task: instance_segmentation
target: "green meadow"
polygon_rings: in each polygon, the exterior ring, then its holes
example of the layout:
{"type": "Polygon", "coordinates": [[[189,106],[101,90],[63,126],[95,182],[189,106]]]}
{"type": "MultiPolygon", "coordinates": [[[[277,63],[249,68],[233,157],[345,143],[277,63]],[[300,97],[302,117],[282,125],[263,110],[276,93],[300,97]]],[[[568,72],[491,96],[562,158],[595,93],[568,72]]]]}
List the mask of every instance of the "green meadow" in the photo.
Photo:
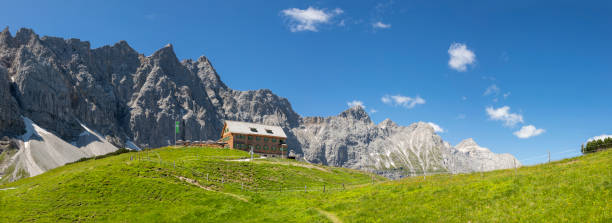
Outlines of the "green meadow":
{"type": "Polygon", "coordinates": [[[63,166],[34,177],[27,178],[0,186],[0,222],[612,222],[612,150],[604,151],[546,164],[483,173],[414,177],[393,181],[361,171],[312,164],[291,160],[270,158],[247,161],[248,153],[236,150],[205,148],[163,148],[137,152],[129,152],[98,159],[92,159],[63,166]]]}

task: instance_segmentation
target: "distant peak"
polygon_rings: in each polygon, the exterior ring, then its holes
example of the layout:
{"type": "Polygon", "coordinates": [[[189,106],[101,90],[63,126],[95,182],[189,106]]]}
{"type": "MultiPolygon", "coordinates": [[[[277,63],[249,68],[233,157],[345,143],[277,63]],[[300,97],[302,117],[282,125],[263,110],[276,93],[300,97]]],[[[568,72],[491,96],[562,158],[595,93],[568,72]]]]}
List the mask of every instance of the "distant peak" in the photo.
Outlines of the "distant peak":
{"type": "Polygon", "coordinates": [[[0,34],[0,43],[10,43],[10,41],[12,38],[10,33],[9,28],[7,25],[0,34]]]}
{"type": "Polygon", "coordinates": [[[378,124],[380,128],[381,127],[383,128],[390,127],[394,127],[398,125],[390,119],[388,118],[384,120],[378,124]]]}
{"type": "Polygon", "coordinates": [[[197,62],[202,62],[209,63],[209,61],[207,57],[203,55],[201,56],[197,59],[197,62]]]}
{"type": "Polygon", "coordinates": [[[27,43],[33,39],[39,38],[38,37],[34,32],[32,29],[22,28],[20,29],[19,29],[15,35],[14,40],[19,44],[23,44],[27,43]]]}
{"type": "Polygon", "coordinates": [[[174,52],[172,44],[167,44],[167,45],[156,51],[155,51],[151,57],[161,59],[173,59],[178,61],[177,57],[176,59],[176,55],[174,52]]]}
{"type": "Polygon", "coordinates": [[[120,40],[120,41],[115,44],[115,45],[120,46],[128,46],[130,45],[126,42],[128,41],[122,40],[120,40]]]}
{"type": "Polygon", "coordinates": [[[432,131],[430,132],[435,133],[435,131],[433,127],[429,124],[425,122],[420,121],[415,123],[414,123],[409,126],[415,129],[426,129],[428,131],[432,131]]]}
{"type": "Polygon", "coordinates": [[[6,26],[2,31],[1,33],[4,34],[9,34],[10,36],[10,33],[9,26],[6,26]]]}
{"type": "Polygon", "coordinates": [[[454,147],[457,149],[463,152],[478,151],[489,151],[489,149],[482,147],[479,146],[473,139],[474,138],[470,138],[462,140],[459,144],[458,144],[454,147]]]}
{"type": "Polygon", "coordinates": [[[459,143],[462,144],[468,144],[477,145],[477,144],[474,140],[473,138],[468,138],[463,140],[459,143]]]}
{"type": "Polygon", "coordinates": [[[353,119],[367,122],[371,122],[371,120],[369,116],[365,110],[362,106],[356,105],[344,111],[337,116],[342,117],[349,118],[353,119]]]}

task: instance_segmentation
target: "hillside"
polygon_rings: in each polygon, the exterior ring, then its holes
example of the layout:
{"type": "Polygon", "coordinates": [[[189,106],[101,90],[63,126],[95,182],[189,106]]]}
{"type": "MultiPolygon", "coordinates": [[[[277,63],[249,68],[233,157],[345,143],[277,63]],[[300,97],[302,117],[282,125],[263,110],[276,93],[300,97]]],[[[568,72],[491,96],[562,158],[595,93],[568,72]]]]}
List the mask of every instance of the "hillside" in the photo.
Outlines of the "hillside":
{"type": "Polygon", "coordinates": [[[0,222],[56,221],[187,222],[444,222],[489,222],[540,221],[604,222],[612,220],[612,177],[610,173],[612,154],[610,150],[547,164],[481,173],[454,175],[438,175],[408,178],[397,181],[387,181],[377,176],[373,185],[371,175],[354,170],[316,165],[289,160],[271,159],[257,159],[252,162],[241,161],[247,154],[241,151],[198,148],[164,148],[141,152],[132,152],[106,158],[75,163],[54,169],[40,175],[0,186],[0,222]]]}

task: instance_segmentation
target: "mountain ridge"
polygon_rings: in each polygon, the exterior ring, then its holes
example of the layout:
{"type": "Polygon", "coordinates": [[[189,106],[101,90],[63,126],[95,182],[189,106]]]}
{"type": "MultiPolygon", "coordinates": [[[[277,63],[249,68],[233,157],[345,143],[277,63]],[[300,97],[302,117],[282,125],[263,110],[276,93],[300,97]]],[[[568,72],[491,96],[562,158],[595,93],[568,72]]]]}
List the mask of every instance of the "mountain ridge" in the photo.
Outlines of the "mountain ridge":
{"type": "MultiPolygon", "coordinates": [[[[23,133],[24,126],[20,117],[27,117],[37,125],[51,132],[67,142],[73,141],[84,131],[83,124],[100,133],[106,141],[117,147],[124,147],[129,141],[141,148],[159,147],[171,144],[174,139],[174,121],[179,120],[180,130],[177,139],[200,140],[218,139],[223,120],[235,120],[282,126],[286,131],[292,155],[310,162],[360,169],[376,169],[405,168],[412,172],[444,170],[452,172],[464,172],[477,170],[468,163],[497,156],[491,153],[469,155],[457,150],[441,139],[427,123],[415,123],[407,127],[398,125],[389,119],[375,125],[365,110],[359,106],[349,108],[336,116],[326,117],[302,117],[293,110],[290,102],[267,89],[240,91],[229,88],[222,80],[208,59],[204,55],[195,60],[190,59],[179,61],[170,43],[148,56],[138,53],[125,41],[93,49],[87,41],[44,36],[40,37],[30,29],[21,28],[13,38],[7,28],[0,35],[0,85],[9,86],[10,91],[0,89],[0,94],[5,100],[0,105],[3,112],[2,119],[3,135],[16,137],[23,133]]],[[[401,177],[403,173],[393,173],[389,177],[401,177]]],[[[490,164],[492,168],[509,167],[490,164]]],[[[515,159],[506,156],[503,160],[515,159]]]]}

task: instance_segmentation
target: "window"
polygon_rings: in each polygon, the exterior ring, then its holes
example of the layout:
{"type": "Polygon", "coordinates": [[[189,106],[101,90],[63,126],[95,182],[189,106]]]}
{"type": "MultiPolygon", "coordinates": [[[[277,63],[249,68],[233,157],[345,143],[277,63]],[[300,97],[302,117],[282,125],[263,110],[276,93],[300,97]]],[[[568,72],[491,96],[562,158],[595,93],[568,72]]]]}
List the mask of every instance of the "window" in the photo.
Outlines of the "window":
{"type": "Polygon", "coordinates": [[[258,132],[256,128],[250,128],[250,131],[253,132],[258,132]]]}
{"type": "Polygon", "coordinates": [[[265,131],[270,134],[273,134],[273,131],[272,130],[266,129],[265,131]]]}
{"type": "Polygon", "coordinates": [[[261,139],[261,138],[257,136],[256,139],[256,141],[260,141],[261,139]]]}
{"type": "Polygon", "coordinates": [[[248,140],[252,140],[252,136],[248,136],[248,140]]]}
{"type": "Polygon", "coordinates": [[[276,139],[272,139],[272,142],[276,142],[277,140],[276,139]]]}
{"type": "Polygon", "coordinates": [[[270,139],[264,137],[263,140],[265,142],[266,142],[270,139]]]}
{"type": "Polygon", "coordinates": [[[261,147],[262,146],[258,145],[257,144],[256,149],[261,149],[261,147]]]}
{"type": "Polygon", "coordinates": [[[268,146],[266,145],[264,145],[263,148],[264,150],[268,150],[268,146]]]}
{"type": "Polygon", "coordinates": [[[283,144],[283,140],[279,140],[279,143],[283,144]]]}

